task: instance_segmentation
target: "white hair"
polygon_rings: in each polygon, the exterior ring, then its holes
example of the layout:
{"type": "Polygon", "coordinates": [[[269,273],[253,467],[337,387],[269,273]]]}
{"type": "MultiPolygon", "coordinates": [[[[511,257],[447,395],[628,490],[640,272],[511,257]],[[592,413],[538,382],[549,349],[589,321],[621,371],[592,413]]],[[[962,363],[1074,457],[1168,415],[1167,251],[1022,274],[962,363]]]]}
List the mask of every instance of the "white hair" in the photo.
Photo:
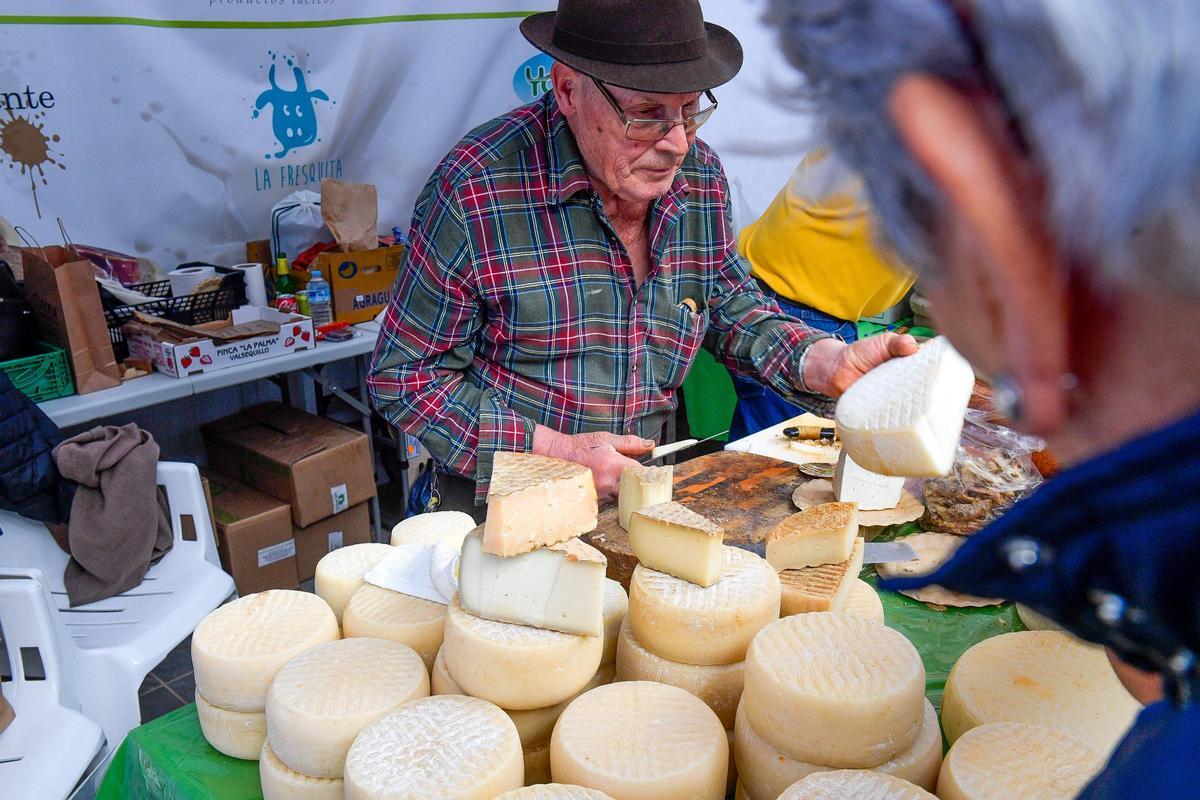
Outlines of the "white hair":
{"type": "MultiPolygon", "coordinates": [[[[1046,179],[1048,224],[1065,258],[1089,271],[1101,285],[1137,285],[1148,280],[1200,297],[1200,37],[1200,2],[1193,0],[986,0],[970,3],[983,62],[1007,102],[1032,157],[1046,179]]],[[[804,75],[823,122],[828,144],[862,174],[885,235],[906,262],[920,269],[935,266],[930,236],[942,199],[902,144],[888,117],[886,103],[897,78],[917,71],[955,82],[980,82],[981,76],[972,45],[949,0],[772,0],[769,20],[779,28],[783,52],[804,75]]]]}

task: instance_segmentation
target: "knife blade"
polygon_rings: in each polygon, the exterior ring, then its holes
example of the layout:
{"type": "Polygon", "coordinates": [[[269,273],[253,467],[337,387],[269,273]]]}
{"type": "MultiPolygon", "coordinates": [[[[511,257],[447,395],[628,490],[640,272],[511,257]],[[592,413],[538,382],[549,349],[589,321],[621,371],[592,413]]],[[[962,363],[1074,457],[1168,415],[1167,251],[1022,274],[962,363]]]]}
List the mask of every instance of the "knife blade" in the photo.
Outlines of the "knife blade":
{"type": "MultiPolygon", "coordinates": [[[[917,559],[917,555],[911,545],[903,542],[869,542],[864,545],[863,565],[909,561],[917,559]]],[[[753,543],[728,543],[732,546],[743,549],[765,558],[765,542],[753,543]]]]}
{"type": "Polygon", "coordinates": [[[657,460],[665,456],[685,450],[702,443],[716,439],[729,433],[729,429],[701,439],[696,439],[692,438],[678,441],[674,443],[657,446],[652,450],[649,461],[657,460]]]}

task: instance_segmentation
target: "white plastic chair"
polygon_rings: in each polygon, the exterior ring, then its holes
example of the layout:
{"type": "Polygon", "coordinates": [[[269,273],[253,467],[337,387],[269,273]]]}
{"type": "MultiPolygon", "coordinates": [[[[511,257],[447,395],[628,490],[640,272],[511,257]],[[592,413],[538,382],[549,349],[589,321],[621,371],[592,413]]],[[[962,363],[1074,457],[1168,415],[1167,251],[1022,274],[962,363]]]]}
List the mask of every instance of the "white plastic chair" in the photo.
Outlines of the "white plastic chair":
{"type": "Polygon", "coordinates": [[[79,712],[78,688],[80,676],[74,648],[63,646],[67,633],[46,588],[41,570],[0,567],[0,622],[14,680],[3,685],[4,698],[13,706],[16,717],[0,735],[0,785],[5,795],[30,800],[64,800],[99,757],[105,740],[102,727],[79,712]]]}
{"type": "Polygon", "coordinates": [[[170,508],[174,547],[148,571],[142,584],[119,596],[71,609],[62,576],[69,559],[42,524],[12,514],[0,513],[0,571],[7,567],[40,569],[67,638],[60,643],[64,651],[73,650],[78,668],[74,690],[82,713],[102,726],[109,748],[115,750],[128,731],[140,724],[138,690],[146,675],[212,611],[234,592],[233,578],[221,570],[214,534],[198,470],[193,463],[159,463],[156,482],[165,489],[170,508]]]}

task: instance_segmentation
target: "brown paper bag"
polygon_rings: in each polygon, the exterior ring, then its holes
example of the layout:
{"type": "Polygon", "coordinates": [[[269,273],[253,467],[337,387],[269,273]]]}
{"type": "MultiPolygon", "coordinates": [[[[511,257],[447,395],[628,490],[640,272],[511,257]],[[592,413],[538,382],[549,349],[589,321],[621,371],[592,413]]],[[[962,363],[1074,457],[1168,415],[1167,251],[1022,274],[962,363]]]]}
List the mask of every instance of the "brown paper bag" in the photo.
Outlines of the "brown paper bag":
{"type": "Polygon", "coordinates": [[[326,226],[333,235],[342,253],[378,248],[378,204],[376,187],[371,184],[352,184],[326,178],[321,181],[321,204],[322,216],[326,226]]]}
{"type": "Polygon", "coordinates": [[[74,249],[53,247],[23,249],[26,295],[37,319],[40,337],[66,350],[71,364],[77,394],[84,394],[120,385],[121,373],[115,358],[91,262],[78,256],[74,249]]]}

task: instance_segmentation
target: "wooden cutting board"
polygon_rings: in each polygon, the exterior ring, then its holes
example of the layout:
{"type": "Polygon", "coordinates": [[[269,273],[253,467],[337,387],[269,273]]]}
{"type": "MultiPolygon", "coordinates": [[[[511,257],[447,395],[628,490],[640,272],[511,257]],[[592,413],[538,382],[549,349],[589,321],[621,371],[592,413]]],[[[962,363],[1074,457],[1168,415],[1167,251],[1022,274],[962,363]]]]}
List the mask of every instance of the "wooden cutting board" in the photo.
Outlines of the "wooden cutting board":
{"type": "MultiPolygon", "coordinates": [[[[739,544],[759,542],[782,519],[796,511],[791,499],[794,490],[804,479],[795,464],[745,452],[720,451],[675,465],[674,474],[674,500],[723,526],[725,543],[739,544]]],[[[600,512],[597,528],[581,538],[603,552],[608,560],[607,575],[627,588],[637,560],[629,547],[627,533],[618,525],[618,511],[615,505],[600,512]]]]}

